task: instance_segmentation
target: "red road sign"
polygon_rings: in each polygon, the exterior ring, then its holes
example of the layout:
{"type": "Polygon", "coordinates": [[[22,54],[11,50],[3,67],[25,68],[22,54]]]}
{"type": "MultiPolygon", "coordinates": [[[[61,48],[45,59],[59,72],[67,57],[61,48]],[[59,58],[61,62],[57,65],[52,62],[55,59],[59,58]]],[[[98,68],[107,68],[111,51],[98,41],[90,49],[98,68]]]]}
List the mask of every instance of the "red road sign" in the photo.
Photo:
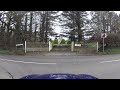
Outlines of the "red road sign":
{"type": "Polygon", "coordinates": [[[107,33],[101,33],[101,38],[107,38],[107,33]]]}

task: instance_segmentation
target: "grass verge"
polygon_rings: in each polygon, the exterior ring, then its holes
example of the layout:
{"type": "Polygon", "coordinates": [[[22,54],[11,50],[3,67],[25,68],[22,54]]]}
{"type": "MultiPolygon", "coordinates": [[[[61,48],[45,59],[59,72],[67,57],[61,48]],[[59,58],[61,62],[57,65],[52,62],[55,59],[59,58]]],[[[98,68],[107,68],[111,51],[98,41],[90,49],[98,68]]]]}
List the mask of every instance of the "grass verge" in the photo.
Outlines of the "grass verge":
{"type": "Polygon", "coordinates": [[[14,51],[4,50],[0,50],[0,54],[10,55],[14,55],[14,51]]]}
{"type": "Polygon", "coordinates": [[[25,55],[25,54],[24,50],[8,50],[0,49],[0,54],[7,55],[25,55]]]}
{"type": "Polygon", "coordinates": [[[116,54],[120,54],[120,48],[112,48],[105,50],[104,54],[103,52],[97,52],[98,55],[111,55],[116,54]]]}

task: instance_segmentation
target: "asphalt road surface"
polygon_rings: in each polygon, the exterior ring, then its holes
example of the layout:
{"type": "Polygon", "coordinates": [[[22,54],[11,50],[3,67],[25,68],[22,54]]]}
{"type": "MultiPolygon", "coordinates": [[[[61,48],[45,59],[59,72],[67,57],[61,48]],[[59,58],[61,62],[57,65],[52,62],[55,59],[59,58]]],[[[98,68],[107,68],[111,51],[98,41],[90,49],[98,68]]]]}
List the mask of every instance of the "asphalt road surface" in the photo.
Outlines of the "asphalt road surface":
{"type": "Polygon", "coordinates": [[[49,56],[51,55],[46,56],[38,55],[27,56],[23,56],[5,55],[0,55],[0,79],[12,79],[10,78],[18,79],[26,75],[33,74],[40,74],[57,73],[64,73],[81,74],[89,74],[94,76],[100,79],[120,79],[120,55],[110,55],[92,56],[73,56],[55,55],[49,56]]]}

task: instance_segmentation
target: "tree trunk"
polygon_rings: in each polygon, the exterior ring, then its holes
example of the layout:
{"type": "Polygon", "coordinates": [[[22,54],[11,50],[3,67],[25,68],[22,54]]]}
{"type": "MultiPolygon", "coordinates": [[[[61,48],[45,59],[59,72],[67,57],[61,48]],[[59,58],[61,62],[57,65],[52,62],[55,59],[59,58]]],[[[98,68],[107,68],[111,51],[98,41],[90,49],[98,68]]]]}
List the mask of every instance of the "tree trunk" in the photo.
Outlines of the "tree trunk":
{"type": "Polygon", "coordinates": [[[30,24],[29,35],[29,39],[31,42],[32,38],[32,26],[33,16],[33,12],[31,12],[30,17],[30,24]]]}
{"type": "Polygon", "coordinates": [[[41,38],[41,42],[44,42],[44,34],[45,30],[44,23],[44,18],[43,20],[41,29],[40,36],[41,38]]]}
{"type": "Polygon", "coordinates": [[[44,15],[42,19],[41,25],[40,36],[40,41],[43,42],[44,42],[45,36],[45,10],[44,13],[43,11],[44,15]]]}
{"type": "Polygon", "coordinates": [[[48,33],[48,10],[46,13],[46,26],[45,39],[45,43],[47,43],[48,33]]]}
{"type": "Polygon", "coordinates": [[[18,44],[16,43],[21,43],[22,38],[21,37],[21,17],[19,16],[17,16],[17,21],[16,19],[17,23],[15,27],[16,31],[15,29],[15,43],[18,44]]]}
{"type": "Polygon", "coordinates": [[[35,32],[35,37],[34,42],[36,42],[36,38],[37,32],[36,33],[37,28],[37,24],[35,24],[35,30],[34,34],[35,32]]]}
{"type": "Polygon", "coordinates": [[[80,12],[77,12],[76,18],[77,28],[78,37],[78,41],[79,43],[82,39],[82,33],[81,27],[81,23],[80,19],[81,21],[80,12]]]}
{"type": "Polygon", "coordinates": [[[110,15],[110,34],[112,30],[112,24],[111,19],[112,21],[111,17],[110,15]]]}
{"type": "Polygon", "coordinates": [[[6,36],[7,40],[6,44],[8,45],[6,45],[8,50],[10,47],[10,39],[11,41],[10,36],[11,36],[10,29],[11,18],[10,16],[7,26],[7,35],[6,36]]]}
{"type": "Polygon", "coordinates": [[[103,15],[103,23],[102,21],[103,25],[103,32],[105,33],[106,26],[105,22],[106,24],[105,17],[103,15]]]}
{"type": "Polygon", "coordinates": [[[24,31],[25,36],[25,40],[27,40],[27,23],[28,19],[27,21],[28,18],[26,13],[25,20],[25,33],[24,31]]]}

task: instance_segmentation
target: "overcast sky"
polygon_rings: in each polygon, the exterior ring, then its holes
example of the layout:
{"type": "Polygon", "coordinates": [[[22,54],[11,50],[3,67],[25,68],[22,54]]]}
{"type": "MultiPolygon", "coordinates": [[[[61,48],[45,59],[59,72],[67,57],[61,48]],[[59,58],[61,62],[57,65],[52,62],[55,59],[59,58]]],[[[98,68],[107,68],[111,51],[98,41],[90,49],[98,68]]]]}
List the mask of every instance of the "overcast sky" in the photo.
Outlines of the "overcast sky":
{"type": "MultiPolygon", "coordinates": [[[[53,28],[55,28],[55,32],[58,33],[60,33],[62,28],[59,26],[57,25],[53,28]]],[[[120,11],[114,11],[115,13],[120,14],[120,11]]],[[[86,11],[89,13],[90,13],[90,11],[86,11]]],[[[88,18],[91,18],[89,15],[88,18]]]]}
{"type": "Polygon", "coordinates": [[[120,11],[113,11],[116,12],[118,14],[120,14],[120,11]]]}

